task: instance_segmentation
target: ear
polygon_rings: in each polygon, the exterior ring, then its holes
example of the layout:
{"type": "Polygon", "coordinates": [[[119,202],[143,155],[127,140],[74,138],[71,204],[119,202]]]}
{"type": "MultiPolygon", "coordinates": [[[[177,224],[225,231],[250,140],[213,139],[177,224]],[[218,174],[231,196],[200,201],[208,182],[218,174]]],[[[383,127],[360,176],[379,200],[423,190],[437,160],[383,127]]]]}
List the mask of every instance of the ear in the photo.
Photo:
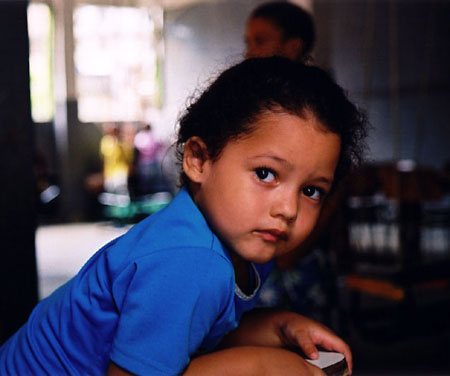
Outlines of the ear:
{"type": "Polygon", "coordinates": [[[210,160],[208,150],[206,145],[203,140],[199,137],[195,136],[188,139],[185,144],[184,148],[183,161],[183,170],[190,180],[195,183],[202,183],[205,171],[205,167],[206,163],[210,160]]]}
{"type": "Polygon", "coordinates": [[[284,42],[284,50],[285,56],[289,57],[290,59],[297,60],[299,56],[301,56],[304,45],[302,39],[298,38],[291,38],[284,42]]]}

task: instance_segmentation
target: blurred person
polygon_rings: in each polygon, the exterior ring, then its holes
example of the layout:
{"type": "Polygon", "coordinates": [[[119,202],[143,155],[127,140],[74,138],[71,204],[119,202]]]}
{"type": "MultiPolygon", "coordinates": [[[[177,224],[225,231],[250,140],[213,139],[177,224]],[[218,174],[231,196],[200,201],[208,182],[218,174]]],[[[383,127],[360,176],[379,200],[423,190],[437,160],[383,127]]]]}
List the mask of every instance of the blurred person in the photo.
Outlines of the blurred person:
{"type": "Polygon", "coordinates": [[[129,170],[130,165],[132,161],[132,150],[127,144],[123,142],[121,135],[120,128],[114,124],[104,124],[104,134],[100,142],[100,152],[103,163],[103,187],[106,192],[112,193],[127,194],[128,190],[127,185],[129,170]]]}
{"type": "Polygon", "coordinates": [[[269,2],[261,5],[254,9],[247,20],[245,32],[246,54],[246,58],[255,57],[264,57],[276,55],[286,57],[293,60],[306,61],[310,59],[310,55],[313,49],[315,40],[315,29],[312,16],[305,10],[300,7],[288,2],[269,2]]]}
{"type": "Polygon", "coordinates": [[[157,192],[159,190],[160,172],[160,154],[163,148],[163,144],[157,140],[153,132],[150,124],[145,124],[136,134],[134,138],[134,152],[133,167],[129,181],[130,191],[132,196],[137,197],[157,192]]]}

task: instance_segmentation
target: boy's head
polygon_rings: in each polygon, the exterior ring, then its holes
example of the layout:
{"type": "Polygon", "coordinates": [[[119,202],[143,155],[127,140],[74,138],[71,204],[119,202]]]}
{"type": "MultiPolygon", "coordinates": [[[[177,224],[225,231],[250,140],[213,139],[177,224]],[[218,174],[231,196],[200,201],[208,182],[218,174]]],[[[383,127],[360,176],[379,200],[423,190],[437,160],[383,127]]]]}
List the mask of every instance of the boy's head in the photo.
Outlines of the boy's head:
{"type": "Polygon", "coordinates": [[[246,25],[245,37],[247,58],[256,57],[266,57],[276,55],[286,57],[295,60],[307,60],[313,48],[315,37],[315,31],[313,19],[310,14],[301,8],[291,3],[285,2],[269,2],[261,5],[253,10],[248,19],[246,25]]]}
{"type": "MultiPolygon", "coordinates": [[[[225,145],[231,140],[252,132],[255,120],[265,111],[283,112],[301,117],[310,112],[330,131],[338,135],[341,140],[341,151],[335,175],[335,181],[340,179],[347,171],[361,162],[364,145],[363,140],[366,134],[366,125],[364,116],[347,98],[342,88],[337,85],[326,72],[321,69],[279,57],[248,59],[230,68],[221,74],[186,111],[180,119],[177,144],[178,160],[182,163],[184,143],[190,138],[195,136],[201,138],[207,147],[209,157],[213,159],[218,158],[225,145]]],[[[181,184],[190,182],[182,171],[181,184]]]]}

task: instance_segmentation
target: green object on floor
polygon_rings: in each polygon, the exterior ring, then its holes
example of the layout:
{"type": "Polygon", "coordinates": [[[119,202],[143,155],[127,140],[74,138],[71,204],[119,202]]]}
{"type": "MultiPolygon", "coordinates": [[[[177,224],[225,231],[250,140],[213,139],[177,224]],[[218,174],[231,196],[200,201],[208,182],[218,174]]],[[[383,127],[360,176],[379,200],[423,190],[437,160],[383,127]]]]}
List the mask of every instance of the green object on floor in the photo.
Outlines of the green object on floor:
{"type": "Polygon", "coordinates": [[[165,192],[161,192],[147,196],[135,201],[127,200],[117,200],[112,196],[108,196],[108,200],[103,202],[105,206],[104,211],[105,216],[114,220],[118,220],[122,222],[136,222],[145,217],[158,211],[167,205],[172,200],[172,194],[165,192]]]}

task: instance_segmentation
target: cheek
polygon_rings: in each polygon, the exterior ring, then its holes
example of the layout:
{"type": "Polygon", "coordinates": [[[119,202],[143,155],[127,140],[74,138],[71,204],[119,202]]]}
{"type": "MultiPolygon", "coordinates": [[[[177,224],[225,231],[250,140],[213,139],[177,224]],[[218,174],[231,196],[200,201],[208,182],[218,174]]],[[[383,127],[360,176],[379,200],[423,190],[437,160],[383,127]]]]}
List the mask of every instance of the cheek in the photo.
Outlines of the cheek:
{"type": "Polygon", "coordinates": [[[224,190],[220,189],[221,185],[217,185],[219,186],[205,192],[207,198],[204,203],[204,207],[206,211],[209,220],[215,229],[223,236],[229,235],[229,233],[234,231],[235,227],[239,225],[240,220],[246,213],[241,204],[241,201],[237,201],[235,197],[241,197],[238,195],[234,195],[232,190],[224,190]]]}
{"type": "Polygon", "coordinates": [[[302,216],[298,222],[296,226],[296,236],[298,243],[302,242],[310,235],[316,224],[319,216],[320,211],[315,209],[310,212],[302,213],[302,216]]]}

